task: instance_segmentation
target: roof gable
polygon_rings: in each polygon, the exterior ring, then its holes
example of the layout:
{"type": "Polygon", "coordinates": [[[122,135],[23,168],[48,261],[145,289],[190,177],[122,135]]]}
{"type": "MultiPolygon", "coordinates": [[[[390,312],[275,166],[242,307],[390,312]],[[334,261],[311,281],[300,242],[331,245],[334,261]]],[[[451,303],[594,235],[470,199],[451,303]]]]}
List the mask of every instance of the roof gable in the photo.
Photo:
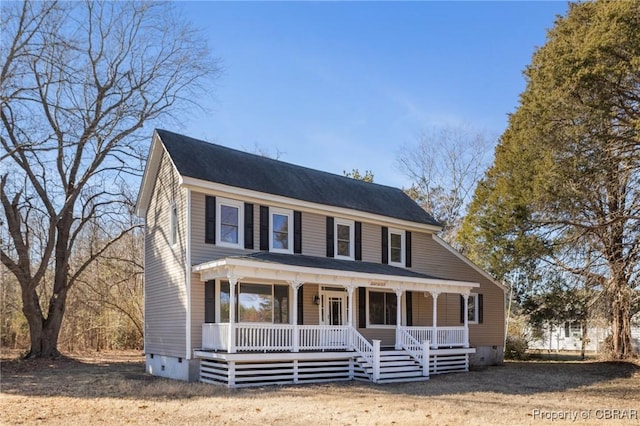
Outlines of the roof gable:
{"type": "Polygon", "coordinates": [[[345,208],[435,226],[440,226],[434,218],[426,212],[401,190],[397,188],[371,183],[312,169],[225,147],[163,130],[157,128],[156,132],[179,173],[184,176],[231,186],[325,205],[345,208]]]}

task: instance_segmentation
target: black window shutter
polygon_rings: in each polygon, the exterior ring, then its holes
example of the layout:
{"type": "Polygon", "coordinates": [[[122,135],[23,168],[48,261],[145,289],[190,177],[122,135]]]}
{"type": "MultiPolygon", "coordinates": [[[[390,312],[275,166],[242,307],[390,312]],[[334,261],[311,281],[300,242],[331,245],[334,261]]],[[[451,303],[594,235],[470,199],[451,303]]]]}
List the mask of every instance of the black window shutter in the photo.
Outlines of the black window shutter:
{"type": "Polygon", "coordinates": [[[354,235],[355,233],[355,260],[360,261],[362,260],[362,223],[357,221],[355,223],[354,235]]]}
{"type": "Polygon", "coordinates": [[[334,217],[327,217],[326,220],[326,257],[334,257],[334,217]]]}
{"type": "Polygon", "coordinates": [[[482,294],[478,294],[477,300],[478,318],[478,323],[481,324],[483,323],[483,296],[482,294]]]}
{"type": "Polygon", "coordinates": [[[244,245],[245,249],[254,249],[253,222],[253,204],[249,203],[245,203],[244,208],[244,245]]]}
{"type": "Polygon", "coordinates": [[[214,196],[205,196],[205,243],[211,244],[215,244],[216,236],[216,200],[214,196]]]}
{"type": "Polygon", "coordinates": [[[408,326],[412,326],[412,292],[410,291],[406,291],[405,293],[406,301],[405,299],[406,307],[406,325],[408,326]]]}
{"type": "Polygon", "coordinates": [[[460,296],[460,323],[464,324],[464,314],[465,316],[464,307],[464,298],[461,294],[460,296]]]}
{"type": "Polygon", "coordinates": [[[366,328],[366,287],[358,287],[358,301],[359,315],[358,328],[366,328]]]}
{"type": "Polygon", "coordinates": [[[298,325],[303,325],[304,321],[304,311],[303,313],[304,299],[303,294],[304,294],[303,290],[304,286],[300,286],[297,291],[298,291],[298,295],[297,306],[298,313],[297,315],[298,325]]]}
{"type": "Polygon", "coordinates": [[[411,249],[412,241],[412,236],[410,231],[406,231],[405,234],[405,266],[409,268],[410,267],[412,266],[412,262],[411,257],[412,253],[411,249]]]}
{"type": "Polygon", "coordinates": [[[215,281],[211,280],[204,283],[205,297],[204,296],[205,310],[205,323],[215,323],[215,281]]]}
{"type": "Polygon", "coordinates": [[[294,211],[294,217],[293,215],[294,223],[294,253],[298,254],[302,253],[302,237],[301,222],[302,216],[300,211],[294,211]]]}
{"type": "Polygon", "coordinates": [[[388,245],[388,228],[386,227],[382,227],[382,263],[384,264],[388,264],[388,250],[389,252],[388,245]]]}
{"type": "Polygon", "coordinates": [[[260,250],[265,251],[269,250],[269,206],[260,206],[260,250]]]}

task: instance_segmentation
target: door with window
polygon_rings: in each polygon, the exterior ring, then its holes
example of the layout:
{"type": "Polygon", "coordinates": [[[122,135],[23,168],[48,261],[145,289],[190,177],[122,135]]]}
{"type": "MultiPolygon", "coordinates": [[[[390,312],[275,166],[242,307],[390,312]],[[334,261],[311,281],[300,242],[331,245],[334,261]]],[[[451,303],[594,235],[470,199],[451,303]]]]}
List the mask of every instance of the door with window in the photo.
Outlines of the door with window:
{"type": "MultiPolygon", "coordinates": [[[[347,324],[347,294],[343,291],[325,291],[323,299],[323,307],[322,311],[323,315],[323,324],[327,326],[341,326],[347,324]]],[[[342,330],[338,330],[329,328],[324,330],[322,341],[323,345],[327,347],[340,347],[346,343],[346,333],[342,330]]]]}

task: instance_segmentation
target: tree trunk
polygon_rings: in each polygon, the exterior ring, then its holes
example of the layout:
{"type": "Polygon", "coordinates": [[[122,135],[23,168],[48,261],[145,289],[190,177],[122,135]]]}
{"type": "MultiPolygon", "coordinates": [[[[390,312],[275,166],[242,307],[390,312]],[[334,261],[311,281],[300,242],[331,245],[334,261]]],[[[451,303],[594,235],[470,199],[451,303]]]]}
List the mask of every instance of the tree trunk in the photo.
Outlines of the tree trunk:
{"type": "Polygon", "coordinates": [[[27,291],[23,291],[23,312],[29,325],[30,339],[31,348],[24,358],[52,358],[62,356],[58,350],[58,341],[61,328],[62,320],[66,304],[67,290],[64,289],[60,292],[52,296],[50,300],[48,318],[44,318],[40,307],[39,298],[35,290],[27,291]]]}
{"type": "Polygon", "coordinates": [[[581,359],[584,360],[585,358],[585,353],[586,345],[588,341],[588,322],[586,318],[582,318],[581,323],[581,359]]]}
{"type": "Polygon", "coordinates": [[[612,310],[613,354],[616,359],[623,359],[628,357],[632,354],[631,339],[630,306],[629,288],[625,282],[618,281],[614,287],[612,310]]]}

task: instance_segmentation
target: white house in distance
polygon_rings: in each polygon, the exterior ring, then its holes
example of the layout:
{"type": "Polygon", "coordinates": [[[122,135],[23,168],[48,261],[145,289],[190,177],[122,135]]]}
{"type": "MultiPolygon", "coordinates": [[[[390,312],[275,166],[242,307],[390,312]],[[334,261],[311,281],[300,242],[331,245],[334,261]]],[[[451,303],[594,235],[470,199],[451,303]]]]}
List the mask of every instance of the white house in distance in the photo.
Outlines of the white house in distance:
{"type": "Polygon", "coordinates": [[[368,183],[223,147],[163,130],[155,130],[137,204],[137,214],[145,220],[145,348],[147,372],[158,376],[220,384],[232,387],[284,383],[301,383],[358,379],[376,382],[427,380],[430,374],[468,370],[470,364],[501,364],[505,331],[505,288],[436,236],[441,226],[400,189],[368,183]]]}

